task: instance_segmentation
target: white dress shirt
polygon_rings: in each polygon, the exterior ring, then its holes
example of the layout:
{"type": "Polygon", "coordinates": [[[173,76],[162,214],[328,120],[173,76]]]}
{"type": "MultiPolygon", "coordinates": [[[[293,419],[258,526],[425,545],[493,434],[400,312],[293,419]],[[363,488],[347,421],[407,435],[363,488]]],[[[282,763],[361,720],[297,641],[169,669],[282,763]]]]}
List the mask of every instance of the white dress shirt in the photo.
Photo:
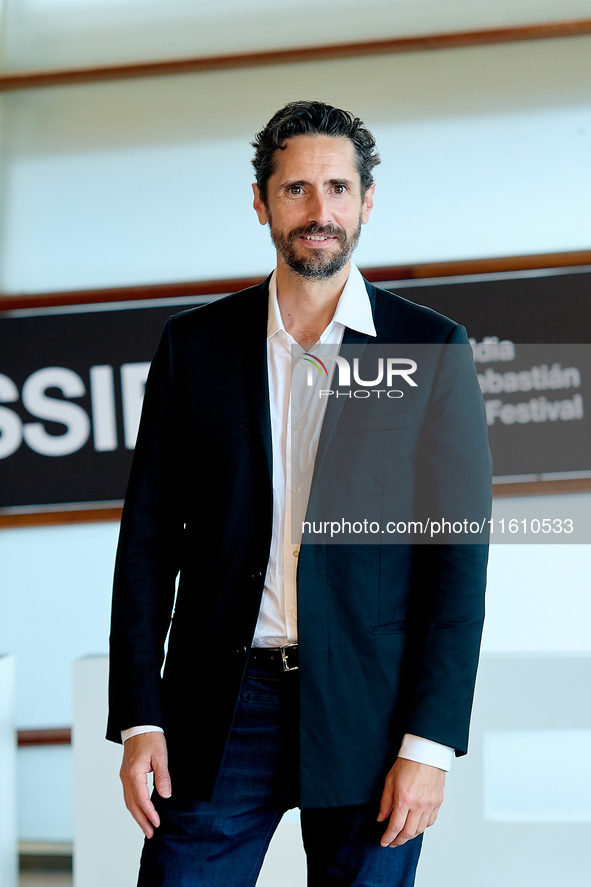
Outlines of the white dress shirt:
{"type": "MultiPolygon", "coordinates": [[[[376,336],[370,302],[360,272],[353,266],[332,320],[308,353],[284,328],[277,297],[276,272],[272,275],[269,286],[269,305],[267,335],[267,349],[273,464],[273,524],[270,552],[261,606],[253,642],[256,647],[274,647],[297,641],[297,596],[296,577],[301,534],[301,524],[305,516],[316,452],[328,399],[318,397],[318,387],[330,388],[330,381],[314,373],[313,378],[319,384],[311,387],[306,384],[309,364],[305,360],[307,353],[321,355],[326,348],[333,354],[339,350],[346,326],[371,336],[376,336]]],[[[327,368],[332,374],[335,364],[331,362],[327,368]]]]}
{"type": "MultiPolygon", "coordinates": [[[[330,388],[330,381],[313,375],[314,385],[306,385],[310,364],[305,359],[307,354],[334,353],[339,350],[346,326],[368,336],[376,336],[371,307],[364,281],[358,269],[353,264],[332,320],[309,352],[303,349],[285,329],[279,306],[275,271],[270,279],[267,336],[267,351],[273,463],[273,513],[271,545],[260,610],[253,641],[254,647],[276,647],[297,641],[297,585],[296,578],[302,526],[307,506],[315,457],[328,398],[318,396],[318,387],[330,388]]],[[[455,750],[432,741],[406,733],[399,752],[400,757],[449,770],[455,750]]],[[[143,732],[163,731],[157,727],[146,725],[122,731],[122,741],[143,732]]],[[[335,364],[331,362],[327,368],[332,374],[335,364]]]]}

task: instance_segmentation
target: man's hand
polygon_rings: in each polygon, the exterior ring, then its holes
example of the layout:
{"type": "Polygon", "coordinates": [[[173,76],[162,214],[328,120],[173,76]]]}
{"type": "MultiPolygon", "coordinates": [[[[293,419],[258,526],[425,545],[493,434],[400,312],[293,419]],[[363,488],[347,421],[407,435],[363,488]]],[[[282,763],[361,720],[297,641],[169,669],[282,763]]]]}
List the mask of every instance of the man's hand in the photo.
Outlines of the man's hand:
{"type": "Polygon", "coordinates": [[[130,737],[124,744],[124,752],[120,775],[123,785],[124,797],[126,806],[147,837],[151,838],[154,833],[154,828],[159,826],[160,820],[157,812],[150,799],[147,781],[148,772],[154,772],[154,783],[159,795],[164,798],[171,797],[171,782],[168,770],[168,760],[166,740],[161,732],[149,732],[130,737]]]}
{"type": "Polygon", "coordinates": [[[383,821],[390,817],[388,826],[380,842],[383,847],[401,845],[422,833],[435,822],[440,807],[443,801],[444,793],[445,771],[432,766],[404,759],[398,758],[386,777],[385,784],[380,806],[378,821],[383,821]]]}

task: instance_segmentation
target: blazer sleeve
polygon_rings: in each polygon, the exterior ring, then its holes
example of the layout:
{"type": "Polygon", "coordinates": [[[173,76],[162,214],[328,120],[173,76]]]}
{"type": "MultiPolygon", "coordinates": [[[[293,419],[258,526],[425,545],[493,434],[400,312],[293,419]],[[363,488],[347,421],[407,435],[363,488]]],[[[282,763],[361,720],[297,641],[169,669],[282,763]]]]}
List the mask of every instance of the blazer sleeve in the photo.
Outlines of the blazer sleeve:
{"type": "Polygon", "coordinates": [[[475,534],[446,532],[441,523],[441,543],[416,545],[415,550],[417,580],[413,594],[414,616],[420,640],[415,659],[415,681],[407,732],[453,747],[457,755],[466,754],[470,718],[484,616],[484,598],[488,552],[488,524],[492,502],[492,466],[484,407],[470,346],[464,328],[456,325],[442,352],[427,413],[417,469],[420,486],[419,497],[424,516],[441,521],[478,523],[482,530],[475,534]]]}
{"type": "Polygon", "coordinates": [[[160,692],[161,671],[165,653],[165,643],[174,605],[175,579],[179,569],[179,547],[183,526],[183,504],[180,500],[178,434],[171,337],[173,319],[169,317],[148,376],[140,426],[122,518],[115,571],[110,642],[109,710],[107,738],[119,743],[121,730],[141,724],[163,725],[160,692]]]}

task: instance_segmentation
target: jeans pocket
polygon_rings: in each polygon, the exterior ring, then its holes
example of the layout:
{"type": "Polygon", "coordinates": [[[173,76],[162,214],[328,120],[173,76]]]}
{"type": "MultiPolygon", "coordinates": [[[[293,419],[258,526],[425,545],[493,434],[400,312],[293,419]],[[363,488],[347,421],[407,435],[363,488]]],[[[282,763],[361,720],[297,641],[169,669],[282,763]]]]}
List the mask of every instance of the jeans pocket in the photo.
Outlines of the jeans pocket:
{"type": "Polygon", "coordinates": [[[275,677],[258,679],[246,676],[241,693],[243,702],[250,704],[259,704],[273,706],[277,706],[280,704],[279,695],[279,680],[275,677]]]}

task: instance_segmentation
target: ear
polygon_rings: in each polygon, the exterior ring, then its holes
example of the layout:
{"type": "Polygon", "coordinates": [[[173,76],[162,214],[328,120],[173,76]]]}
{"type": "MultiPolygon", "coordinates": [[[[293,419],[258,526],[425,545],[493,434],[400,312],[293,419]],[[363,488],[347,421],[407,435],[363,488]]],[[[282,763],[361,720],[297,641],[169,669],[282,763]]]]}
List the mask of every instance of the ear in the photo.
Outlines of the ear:
{"type": "Polygon", "coordinates": [[[261,197],[259,189],[257,185],[253,183],[252,187],[254,196],[253,206],[257,215],[261,225],[266,225],[268,221],[267,213],[265,205],[261,197]]]}
{"type": "Polygon", "coordinates": [[[371,211],[373,208],[374,203],[375,183],[374,183],[367,189],[361,211],[361,218],[362,224],[366,224],[368,222],[371,211]]]}

